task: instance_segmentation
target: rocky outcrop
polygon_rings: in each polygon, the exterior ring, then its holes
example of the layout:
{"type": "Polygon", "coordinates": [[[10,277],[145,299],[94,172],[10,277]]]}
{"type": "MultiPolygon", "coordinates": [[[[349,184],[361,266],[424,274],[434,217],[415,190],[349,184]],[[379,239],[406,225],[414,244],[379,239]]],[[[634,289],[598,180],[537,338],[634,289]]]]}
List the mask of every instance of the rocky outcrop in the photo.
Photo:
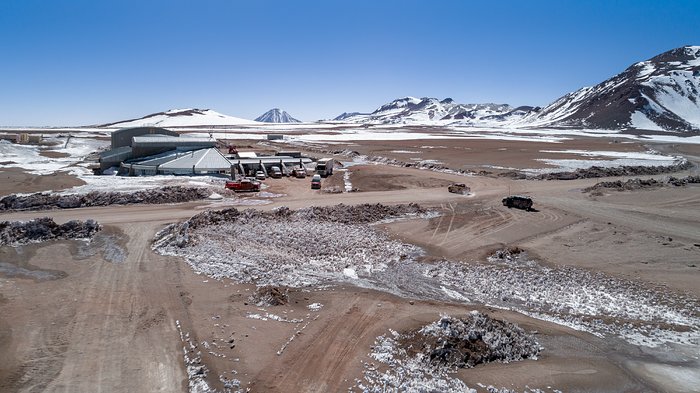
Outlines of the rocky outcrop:
{"type": "Polygon", "coordinates": [[[0,245],[19,245],[34,242],[39,242],[63,239],[91,239],[102,227],[96,222],[92,220],[83,221],[73,220],[61,225],[55,223],[52,218],[45,217],[24,222],[20,221],[6,221],[0,222],[0,245]]]}
{"type": "Polygon", "coordinates": [[[540,346],[533,336],[527,333],[521,328],[510,322],[494,319],[485,314],[474,311],[462,317],[443,316],[440,320],[428,325],[417,331],[409,333],[399,340],[399,344],[405,348],[408,353],[422,353],[422,358],[433,364],[437,364],[451,368],[471,368],[479,364],[497,361],[506,363],[531,358],[536,358],[540,351],[540,346]]]}

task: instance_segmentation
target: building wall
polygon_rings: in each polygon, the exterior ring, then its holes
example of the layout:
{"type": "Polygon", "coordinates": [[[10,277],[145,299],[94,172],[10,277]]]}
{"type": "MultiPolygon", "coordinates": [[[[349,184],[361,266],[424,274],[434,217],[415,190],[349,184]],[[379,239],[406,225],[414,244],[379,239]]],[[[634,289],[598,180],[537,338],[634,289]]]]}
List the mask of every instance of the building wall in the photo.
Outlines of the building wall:
{"type": "Polygon", "coordinates": [[[133,128],[126,128],[115,131],[111,134],[111,148],[113,149],[126,146],[131,146],[133,137],[152,134],[157,134],[173,136],[177,137],[179,134],[173,131],[158,127],[137,127],[133,128]]]}

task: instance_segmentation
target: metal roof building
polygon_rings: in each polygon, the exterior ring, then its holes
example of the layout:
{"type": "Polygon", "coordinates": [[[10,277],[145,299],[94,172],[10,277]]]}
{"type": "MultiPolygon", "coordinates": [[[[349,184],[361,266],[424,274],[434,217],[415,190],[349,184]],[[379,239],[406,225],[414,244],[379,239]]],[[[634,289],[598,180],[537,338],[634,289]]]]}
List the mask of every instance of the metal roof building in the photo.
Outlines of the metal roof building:
{"type": "Polygon", "coordinates": [[[99,153],[99,160],[100,170],[103,171],[111,167],[119,167],[120,163],[127,160],[132,158],[132,148],[129,146],[124,146],[109,150],[99,153]]]}
{"type": "Polygon", "coordinates": [[[231,168],[231,163],[215,148],[202,149],[184,152],[178,151],[169,152],[141,160],[133,160],[129,162],[122,163],[122,168],[128,171],[130,175],[155,175],[159,174],[172,175],[215,174],[221,174],[230,172],[231,168]]]}
{"type": "Polygon", "coordinates": [[[113,149],[126,146],[131,146],[132,138],[136,136],[155,134],[166,135],[176,137],[180,134],[173,131],[158,127],[135,127],[131,128],[122,128],[111,133],[111,148],[113,149]]]}
{"type": "Polygon", "coordinates": [[[217,142],[210,138],[184,137],[178,137],[163,135],[150,135],[148,136],[133,136],[132,141],[133,157],[145,157],[171,150],[179,149],[180,150],[194,150],[215,147],[217,142]]]}

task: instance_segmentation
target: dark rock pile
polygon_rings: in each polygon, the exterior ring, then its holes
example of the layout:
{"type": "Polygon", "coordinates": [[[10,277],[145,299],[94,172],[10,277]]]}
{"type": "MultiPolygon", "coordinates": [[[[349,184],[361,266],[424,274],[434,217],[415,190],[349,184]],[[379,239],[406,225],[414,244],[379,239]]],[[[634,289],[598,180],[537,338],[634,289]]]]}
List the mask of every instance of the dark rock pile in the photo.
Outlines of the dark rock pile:
{"type": "Polygon", "coordinates": [[[593,166],[589,168],[583,168],[570,172],[560,172],[540,174],[534,177],[534,179],[543,180],[570,180],[588,178],[627,176],[653,175],[677,172],[691,168],[693,164],[685,160],[677,164],[666,166],[627,166],[613,167],[609,168],[605,167],[593,166]]]}
{"type": "Polygon", "coordinates": [[[56,224],[51,218],[45,217],[24,222],[16,221],[6,221],[0,222],[0,245],[18,245],[32,242],[65,239],[81,239],[92,238],[101,228],[99,224],[92,220],[83,221],[73,220],[61,225],[56,224]]]}
{"type": "Polygon", "coordinates": [[[662,181],[654,179],[641,179],[637,178],[624,181],[619,180],[615,181],[600,182],[590,187],[583,189],[583,192],[589,192],[600,191],[604,189],[619,191],[637,190],[644,189],[659,188],[667,186],[673,186],[680,187],[689,184],[700,184],[700,176],[688,176],[683,178],[670,177],[667,181],[662,181]]]}
{"type": "Polygon", "coordinates": [[[396,218],[410,214],[422,214],[428,212],[418,204],[385,205],[377,204],[346,205],[342,204],[333,206],[317,207],[311,207],[298,210],[296,214],[298,217],[311,220],[318,220],[351,224],[362,224],[375,222],[387,219],[396,218]]]}
{"type": "Polygon", "coordinates": [[[53,193],[38,193],[27,195],[9,195],[0,199],[0,211],[23,210],[43,210],[88,207],[94,206],[121,205],[142,203],[147,204],[180,203],[207,198],[212,193],[204,188],[173,186],[167,186],[162,188],[137,191],[132,193],[110,192],[104,192],[96,191],[85,194],[73,194],[65,195],[53,193]]]}
{"type": "Polygon", "coordinates": [[[539,344],[532,335],[527,333],[520,327],[512,323],[494,319],[475,310],[463,317],[444,316],[438,321],[426,326],[419,330],[402,336],[398,341],[400,346],[406,349],[407,355],[412,356],[420,353],[424,359],[433,365],[438,365],[450,368],[471,368],[479,364],[497,361],[506,363],[531,358],[535,360],[541,349],[539,344]]]}
{"type": "Polygon", "coordinates": [[[262,286],[257,288],[254,294],[250,296],[250,300],[258,307],[264,307],[284,305],[288,303],[289,301],[288,289],[280,287],[270,286],[262,286]]]}

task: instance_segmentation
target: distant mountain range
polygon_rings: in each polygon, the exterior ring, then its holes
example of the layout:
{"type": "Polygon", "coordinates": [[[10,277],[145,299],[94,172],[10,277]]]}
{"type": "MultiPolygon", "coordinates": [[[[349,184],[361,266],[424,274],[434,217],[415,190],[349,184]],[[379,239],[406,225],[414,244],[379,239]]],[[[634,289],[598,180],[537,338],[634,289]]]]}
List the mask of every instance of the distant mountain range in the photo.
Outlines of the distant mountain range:
{"type": "MultiPolygon", "coordinates": [[[[345,112],[331,121],[346,123],[373,124],[454,125],[481,127],[537,128],[575,128],[677,132],[687,134],[700,134],[700,46],[686,46],[663,53],[648,60],[636,63],[617,75],[595,86],[582,88],[558,99],[543,108],[528,106],[513,107],[506,104],[459,104],[450,99],[403,97],[381,106],[371,113],[345,112]]],[[[281,109],[273,108],[253,121],[230,116],[206,109],[184,109],[155,113],[141,118],[106,124],[103,127],[129,127],[149,125],[165,127],[223,126],[249,125],[264,123],[300,123],[281,109]]]]}
{"type": "Polygon", "coordinates": [[[285,111],[283,111],[278,108],[273,108],[255,119],[255,121],[270,123],[301,123],[301,121],[294,118],[285,111]]]}
{"type": "Polygon", "coordinates": [[[663,53],[648,60],[634,64],[621,73],[593,87],[585,87],[562,97],[543,108],[526,106],[514,108],[505,104],[459,104],[450,99],[404,97],[383,105],[371,113],[344,113],[332,120],[337,121],[376,124],[466,125],[488,127],[540,128],[544,127],[610,129],[620,130],[629,129],[700,133],[700,46],[686,46],[663,53]]]}
{"type": "Polygon", "coordinates": [[[700,131],[700,46],[686,46],[663,53],[648,60],[634,64],[621,73],[593,87],[586,87],[565,95],[541,110],[523,117],[518,123],[532,127],[551,126],[610,129],[640,129],[644,130],[689,132],[700,131]]]}
{"type": "Polygon", "coordinates": [[[344,113],[334,119],[336,121],[381,124],[431,124],[436,125],[453,123],[497,126],[508,121],[521,118],[536,108],[530,107],[522,107],[514,108],[506,104],[457,104],[450,98],[445,99],[404,97],[383,105],[371,113],[344,113]]]}

